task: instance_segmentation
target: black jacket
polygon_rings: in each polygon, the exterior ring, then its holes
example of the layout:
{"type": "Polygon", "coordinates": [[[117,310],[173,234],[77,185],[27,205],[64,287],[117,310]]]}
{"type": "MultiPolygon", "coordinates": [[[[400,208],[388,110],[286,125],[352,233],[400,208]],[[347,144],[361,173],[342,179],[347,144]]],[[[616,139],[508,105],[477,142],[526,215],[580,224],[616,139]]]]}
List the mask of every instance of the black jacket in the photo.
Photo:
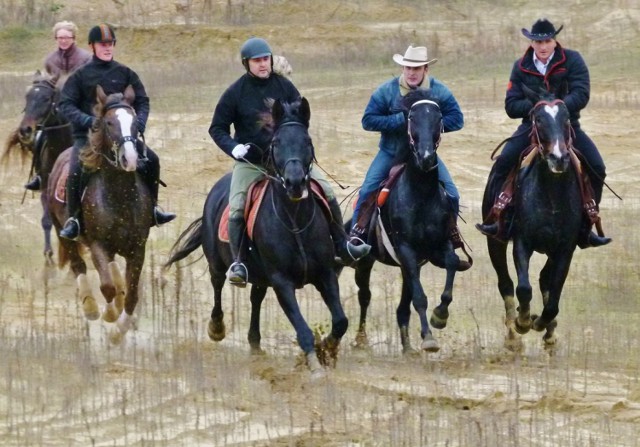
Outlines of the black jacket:
{"type": "MultiPolygon", "coordinates": [[[[291,81],[284,77],[274,73],[267,79],[258,78],[246,73],[231,85],[222,95],[215,109],[209,130],[209,134],[217,145],[226,153],[231,156],[233,148],[238,144],[254,143],[264,151],[269,147],[271,137],[269,132],[263,128],[260,122],[262,114],[270,112],[266,99],[279,99],[285,102],[292,102],[300,98],[300,94],[291,81]],[[234,128],[234,134],[232,138],[230,130],[232,124],[234,128]]],[[[248,152],[246,158],[253,163],[262,163],[262,154],[254,148],[248,152]]]]}
{"type": "Polygon", "coordinates": [[[580,110],[586,107],[590,97],[590,80],[588,68],[580,54],[576,51],[563,48],[557,43],[553,57],[549,64],[546,75],[542,75],[536,68],[533,59],[533,48],[529,46],[524,56],[514,63],[510,78],[505,100],[505,110],[510,118],[522,118],[524,122],[529,121],[529,112],[533,104],[525,95],[522,89],[523,84],[535,91],[543,88],[564,101],[569,111],[572,124],[577,124],[580,116],[580,110]]]}
{"type": "Polygon", "coordinates": [[[93,118],[93,108],[96,102],[96,86],[100,84],[107,95],[114,93],[123,93],[129,84],[134,88],[135,98],[133,106],[136,112],[139,132],[144,132],[150,109],[149,100],[144,87],[138,75],[128,67],[113,60],[106,62],[93,56],[92,60],[75,71],[64,84],[59,105],[62,114],[72,123],[74,136],[86,136],[87,132],[91,125],[93,118]]]}

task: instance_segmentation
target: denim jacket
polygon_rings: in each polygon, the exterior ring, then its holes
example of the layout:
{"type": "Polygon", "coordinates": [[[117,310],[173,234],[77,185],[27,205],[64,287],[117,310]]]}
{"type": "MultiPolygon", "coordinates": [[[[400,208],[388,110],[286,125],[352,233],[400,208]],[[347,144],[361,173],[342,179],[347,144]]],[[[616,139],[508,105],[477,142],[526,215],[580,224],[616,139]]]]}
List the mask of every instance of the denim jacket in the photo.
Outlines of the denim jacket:
{"type": "MultiPolygon", "coordinates": [[[[402,98],[399,85],[399,77],[395,77],[379,86],[372,95],[366,108],[361,122],[365,131],[379,131],[381,135],[379,145],[379,149],[392,155],[396,155],[397,149],[407,144],[406,121],[401,104],[402,98]]],[[[464,124],[463,114],[455,98],[449,89],[443,83],[429,76],[429,87],[432,91],[440,107],[443,118],[444,132],[456,131],[462,128],[464,124]]]]}

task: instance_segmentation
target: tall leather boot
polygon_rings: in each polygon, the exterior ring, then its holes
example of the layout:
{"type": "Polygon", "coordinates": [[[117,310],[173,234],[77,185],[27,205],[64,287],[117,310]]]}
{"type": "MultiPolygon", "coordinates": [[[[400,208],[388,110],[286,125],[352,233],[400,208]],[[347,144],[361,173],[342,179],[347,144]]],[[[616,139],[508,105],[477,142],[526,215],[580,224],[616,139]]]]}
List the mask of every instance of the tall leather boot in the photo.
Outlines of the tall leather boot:
{"type": "Polygon", "coordinates": [[[451,227],[449,237],[452,243],[453,248],[456,249],[461,248],[467,257],[469,259],[467,260],[460,259],[458,264],[457,271],[461,272],[470,269],[473,263],[472,259],[466,251],[461,235],[460,231],[455,218],[452,218],[451,227]]]}
{"type": "Polygon", "coordinates": [[[239,287],[246,287],[248,279],[248,271],[246,266],[241,260],[241,246],[245,230],[245,223],[244,218],[233,217],[229,219],[228,226],[230,251],[234,261],[230,266],[226,274],[227,278],[231,285],[239,287]]]}
{"type": "Polygon", "coordinates": [[[149,159],[138,168],[138,172],[149,189],[151,195],[153,207],[153,221],[156,226],[159,226],[172,221],[176,218],[176,213],[165,212],[157,205],[159,192],[159,161],[155,153],[148,151],[149,159]]]}
{"type": "Polygon", "coordinates": [[[333,198],[329,203],[332,219],[330,223],[330,232],[334,245],[335,252],[343,265],[350,265],[368,254],[371,250],[371,246],[363,242],[357,244],[348,239],[344,227],[342,213],[339,205],[337,199],[333,198]]]}
{"type": "Polygon", "coordinates": [[[33,160],[32,164],[34,175],[34,177],[26,184],[24,186],[27,190],[36,191],[41,190],[42,186],[42,180],[40,175],[41,163],[41,155],[42,147],[44,143],[44,136],[42,130],[38,130],[34,139],[33,150],[33,160]]]}
{"type": "Polygon", "coordinates": [[[69,168],[69,173],[66,185],[66,204],[69,217],[65,223],[59,234],[60,237],[75,241],[78,237],[81,231],[81,227],[79,218],[81,207],[82,173],[82,167],[78,159],[74,159],[74,153],[72,153],[69,168]]]}

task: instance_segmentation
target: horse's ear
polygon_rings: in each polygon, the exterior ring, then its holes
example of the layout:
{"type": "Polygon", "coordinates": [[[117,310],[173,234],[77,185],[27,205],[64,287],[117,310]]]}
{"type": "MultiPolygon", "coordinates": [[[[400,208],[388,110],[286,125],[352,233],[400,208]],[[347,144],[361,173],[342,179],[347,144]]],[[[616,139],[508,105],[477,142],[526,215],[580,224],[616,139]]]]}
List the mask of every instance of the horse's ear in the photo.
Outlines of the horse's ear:
{"type": "Polygon", "coordinates": [[[125,90],[124,93],[124,101],[130,105],[132,105],[135,99],[135,93],[133,88],[132,85],[128,85],[125,90]]]}
{"type": "Polygon", "coordinates": [[[299,111],[300,113],[301,118],[308,124],[310,121],[310,106],[308,100],[304,97],[301,98],[301,103],[299,111]]]}
{"type": "Polygon", "coordinates": [[[96,90],[96,96],[98,103],[103,104],[107,103],[106,102],[107,96],[104,91],[101,85],[97,85],[96,90]]]}
{"type": "Polygon", "coordinates": [[[273,121],[278,124],[284,115],[284,108],[281,103],[280,99],[275,99],[275,100],[272,107],[272,113],[273,121]]]}

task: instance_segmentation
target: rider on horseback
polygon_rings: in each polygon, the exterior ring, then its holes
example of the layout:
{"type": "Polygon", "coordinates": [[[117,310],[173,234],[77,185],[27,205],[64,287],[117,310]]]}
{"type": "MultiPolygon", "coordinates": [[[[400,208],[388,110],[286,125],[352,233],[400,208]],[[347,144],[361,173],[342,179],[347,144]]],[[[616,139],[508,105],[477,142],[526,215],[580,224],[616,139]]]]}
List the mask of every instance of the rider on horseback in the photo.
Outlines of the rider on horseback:
{"type": "MultiPolygon", "coordinates": [[[[88,36],[89,45],[93,48],[93,57],[91,61],[74,72],[64,85],[60,105],[61,111],[72,124],[74,141],[70,162],[66,194],[68,214],[69,218],[60,232],[60,236],[74,241],[81,232],[80,218],[81,204],[81,193],[86,180],[79,156],[80,150],[88,144],[88,131],[99,123],[93,115],[93,109],[96,99],[96,86],[101,85],[106,94],[122,92],[131,84],[135,92],[134,108],[137,116],[137,128],[141,135],[144,131],[149,112],[149,99],[140,78],[133,70],[113,60],[113,55],[116,39],[113,28],[106,24],[100,24],[91,29],[88,36]]],[[[150,190],[154,207],[154,222],[159,225],[172,221],[177,215],[164,212],[157,207],[160,168],[158,156],[147,146],[145,162],[138,165],[138,173],[150,190]]],[[[137,140],[138,151],[144,155],[144,141],[137,140]]]]}
{"type": "MultiPolygon", "coordinates": [[[[77,47],[75,40],[78,28],[73,22],[65,21],[55,23],[53,30],[53,36],[57,44],[57,49],[47,55],[44,62],[45,70],[58,81],[62,77],[66,77],[77,68],[87,63],[91,60],[91,53],[84,49],[77,47]]],[[[42,147],[44,143],[42,133],[37,133],[33,147],[33,166],[35,175],[30,182],[25,185],[27,190],[37,191],[41,189],[40,160],[42,147]]]]}
{"type": "MultiPolygon", "coordinates": [[[[404,68],[401,75],[385,82],[374,91],[366,108],[362,120],[364,130],[380,132],[379,151],[369,167],[360,190],[352,218],[351,241],[355,244],[364,239],[367,229],[358,225],[358,217],[362,206],[370,195],[378,190],[379,186],[387,177],[393,166],[396,153],[401,145],[408,145],[406,116],[401,108],[402,98],[413,89],[429,88],[437,99],[441,110],[444,132],[456,131],[463,127],[464,121],[462,112],[453,94],[442,82],[428,75],[429,65],[435,63],[437,59],[428,60],[427,48],[409,46],[404,55],[395,54],[393,60],[404,68]]],[[[438,176],[453,207],[457,219],[458,215],[460,195],[442,159],[439,156],[438,169],[438,176]]],[[[463,247],[463,244],[457,224],[453,222],[450,238],[455,248],[463,247]]],[[[458,270],[466,270],[472,266],[467,261],[461,260],[458,270]]]]}
{"type": "MultiPolygon", "coordinates": [[[[235,159],[230,190],[229,242],[234,261],[227,272],[227,277],[231,284],[244,287],[248,279],[248,273],[241,259],[241,244],[245,230],[244,211],[248,187],[263,176],[262,157],[270,145],[270,135],[262,129],[260,122],[261,114],[269,111],[268,99],[278,99],[285,102],[292,102],[300,98],[300,94],[291,81],[273,70],[272,50],[264,39],[253,37],[244,42],[240,51],[243,65],[246,72],[223,93],[215,109],[209,133],[216,144],[227,154],[235,159]],[[235,134],[231,137],[230,128],[233,124],[235,134]]],[[[329,201],[332,217],[330,228],[336,252],[344,263],[350,263],[368,254],[370,247],[366,245],[356,247],[348,243],[343,227],[341,210],[331,186],[317,169],[312,169],[309,175],[321,185],[329,201]]]]}
{"type": "MultiPolygon", "coordinates": [[[[489,215],[492,220],[476,225],[477,229],[484,234],[502,241],[508,241],[510,223],[501,221],[510,221],[512,216],[511,201],[513,187],[508,180],[509,174],[518,164],[521,154],[530,144],[530,135],[532,124],[529,113],[534,105],[525,95],[523,89],[525,85],[533,91],[541,89],[552,92],[556,98],[562,99],[569,110],[574,144],[586,161],[586,168],[593,190],[595,203],[591,204],[590,210],[593,218],[597,218],[598,206],[600,202],[606,173],[603,160],[594,143],[581,128],[579,123],[580,111],[588,104],[590,93],[590,82],[588,69],[581,55],[576,51],[563,48],[554,37],[563,29],[562,25],[557,31],[553,24],[546,19],[540,19],[533,24],[531,32],[522,28],[523,35],[532,41],[524,56],[516,61],[512,70],[506,94],[505,109],[510,118],[522,118],[522,122],[516,131],[509,139],[495,162],[489,188],[494,191],[500,191],[489,215]]],[[[579,244],[581,248],[602,246],[611,242],[610,238],[600,236],[591,231],[591,220],[585,217],[585,223],[580,235],[579,244]]]]}

